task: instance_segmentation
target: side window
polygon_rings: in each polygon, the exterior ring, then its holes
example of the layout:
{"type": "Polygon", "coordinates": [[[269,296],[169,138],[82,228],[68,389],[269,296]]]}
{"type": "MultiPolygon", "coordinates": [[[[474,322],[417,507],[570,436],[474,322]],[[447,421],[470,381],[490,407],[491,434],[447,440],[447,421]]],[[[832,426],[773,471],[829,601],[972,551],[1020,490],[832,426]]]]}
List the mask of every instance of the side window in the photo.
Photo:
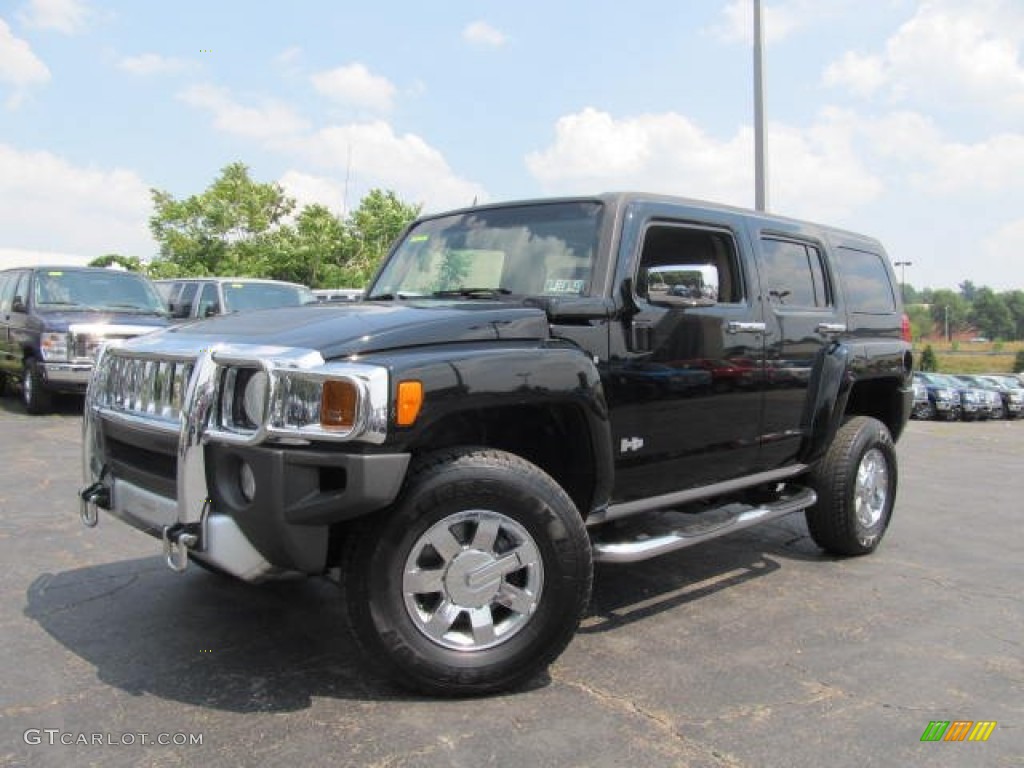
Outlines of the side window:
{"type": "Polygon", "coordinates": [[[12,301],[20,300],[22,304],[19,308],[19,311],[26,312],[28,303],[29,293],[30,271],[21,272],[15,283],[15,287],[12,301]]]}
{"type": "Polygon", "coordinates": [[[178,293],[171,309],[172,316],[176,318],[187,318],[191,316],[191,310],[198,288],[198,284],[194,282],[187,282],[182,285],[180,293],[178,293]]]}
{"type": "Polygon", "coordinates": [[[17,273],[10,272],[0,273],[0,312],[6,314],[10,312],[11,303],[13,298],[14,287],[17,277],[17,273]]]}
{"type": "Polygon", "coordinates": [[[634,284],[637,296],[654,304],[669,306],[705,306],[722,303],[741,303],[744,297],[735,244],[732,234],[723,231],[668,224],[653,224],[646,230],[634,284]]]}
{"type": "Polygon", "coordinates": [[[821,252],[816,246],[801,242],[762,237],[761,248],[765,273],[764,278],[765,290],[771,302],[785,307],[816,308],[829,307],[832,303],[821,252]]]}
{"type": "Polygon", "coordinates": [[[213,283],[207,283],[203,287],[200,297],[198,312],[199,317],[206,317],[220,313],[220,304],[217,293],[217,286],[213,283]]]}
{"type": "Polygon", "coordinates": [[[863,314],[888,314],[896,311],[896,294],[883,258],[880,254],[840,246],[838,250],[843,266],[843,284],[850,311],[863,314]]]}

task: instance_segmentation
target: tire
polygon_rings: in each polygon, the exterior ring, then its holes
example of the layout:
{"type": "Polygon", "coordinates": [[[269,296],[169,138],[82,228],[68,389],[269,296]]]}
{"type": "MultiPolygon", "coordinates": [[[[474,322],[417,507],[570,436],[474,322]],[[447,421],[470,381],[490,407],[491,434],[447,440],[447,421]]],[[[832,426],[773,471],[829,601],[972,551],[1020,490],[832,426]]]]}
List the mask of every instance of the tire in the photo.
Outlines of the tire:
{"type": "Polygon", "coordinates": [[[851,556],[867,554],[875,550],[881,541],[891,519],[897,486],[898,474],[894,445],[888,429],[879,421],[870,417],[858,416],[847,420],[839,430],[832,444],[813,472],[811,482],[818,495],[817,503],[805,511],[810,536],[821,548],[833,554],[851,556]]]}
{"type": "Polygon", "coordinates": [[[398,500],[389,510],[364,523],[347,538],[342,567],[347,616],[355,637],[368,661],[403,685],[431,695],[455,696],[485,694],[520,686],[548,667],[570,642],[589,602],[592,582],[592,562],[589,538],[576,506],[556,482],[537,467],[515,455],[490,449],[460,449],[435,453],[416,463],[398,500]]]}
{"type": "Polygon", "coordinates": [[[53,404],[53,394],[44,388],[37,361],[30,357],[25,360],[23,369],[22,388],[22,401],[28,413],[34,415],[46,414],[52,410],[53,404]]]}
{"type": "Polygon", "coordinates": [[[917,418],[921,420],[934,420],[937,416],[937,410],[934,404],[930,400],[921,404],[918,413],[917,418]]]}

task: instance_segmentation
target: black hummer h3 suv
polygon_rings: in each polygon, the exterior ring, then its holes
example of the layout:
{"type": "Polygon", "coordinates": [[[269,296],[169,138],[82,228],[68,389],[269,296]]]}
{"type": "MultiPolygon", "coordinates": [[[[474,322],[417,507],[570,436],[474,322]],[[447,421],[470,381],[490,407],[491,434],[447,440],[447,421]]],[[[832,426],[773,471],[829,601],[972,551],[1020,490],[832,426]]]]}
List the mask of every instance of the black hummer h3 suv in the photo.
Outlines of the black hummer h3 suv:
{"type": "Polygon", "coordinates": [[[179,571],[191,560],[250,581],[296,572],[339,576],[355,636],[369,658],[413,688],[441,694],[481,693],[520,684],[551,663],[569,642],[589,601],[594,561],[621,563],[650,558],[794,512],[804,510],[811,538],[828,552],[856,556],[876,549],[890,522],[897,488],[895,445],[912,409],[912,357],[892,269],[878,241],[837,229],[700,202],[639,194],[610,195],[489,205],[420,218],[397,241],[361,303],[292,308],[217,318],[106,348],[90,386],[84,424],[83,522],[94,526],[100,508],[162,540],[168,564],[179,571]]]}

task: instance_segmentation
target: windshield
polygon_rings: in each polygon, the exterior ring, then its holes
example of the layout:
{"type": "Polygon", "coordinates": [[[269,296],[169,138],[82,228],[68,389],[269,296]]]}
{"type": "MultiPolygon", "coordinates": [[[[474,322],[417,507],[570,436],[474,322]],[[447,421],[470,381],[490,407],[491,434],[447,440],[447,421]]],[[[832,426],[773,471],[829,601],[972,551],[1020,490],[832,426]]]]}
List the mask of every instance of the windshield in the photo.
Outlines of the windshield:
{"type": "Polygon", "coordinates": [[[311,291],[304,286],[284,284],[248,282],[224,283],[223,288],[226,312],[231,312],[302,305],[315,302],[315,298],[311,291]]]}
{"type": "Polygon", "coordinates": [[[569,202],[487,209],[426,220],[418,224],[405,236],[368,294],[370,298],[450,297],[485,298],[506,295],[580,296],[589,292],[594,260],[597,250],[602,204],[594,202],[569,202]]]}
{"type": "Polygon", "coordinates": [[[37,274],[34,291],[34,301],[39,308],[66,311],[81,311],[98,310],[129,313],[166,314],[162,301],[151,283],[137,274],[112,270],[101,271],[47,270],[37,274]]]}

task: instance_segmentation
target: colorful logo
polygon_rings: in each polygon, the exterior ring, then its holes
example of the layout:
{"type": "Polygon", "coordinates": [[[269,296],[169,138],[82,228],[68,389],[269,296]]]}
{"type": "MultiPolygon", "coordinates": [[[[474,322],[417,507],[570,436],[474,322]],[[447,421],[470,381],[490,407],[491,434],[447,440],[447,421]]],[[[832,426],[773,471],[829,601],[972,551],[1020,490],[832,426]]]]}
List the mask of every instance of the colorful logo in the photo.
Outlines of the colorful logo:
{"type": "Polygon", "coordinates": [[[974,741],[983,742],[988,740],[997,725],[997,721],[930,721],[919,741],[926,742],[933,742],[942,741],[953,742],[974,741]]]}

